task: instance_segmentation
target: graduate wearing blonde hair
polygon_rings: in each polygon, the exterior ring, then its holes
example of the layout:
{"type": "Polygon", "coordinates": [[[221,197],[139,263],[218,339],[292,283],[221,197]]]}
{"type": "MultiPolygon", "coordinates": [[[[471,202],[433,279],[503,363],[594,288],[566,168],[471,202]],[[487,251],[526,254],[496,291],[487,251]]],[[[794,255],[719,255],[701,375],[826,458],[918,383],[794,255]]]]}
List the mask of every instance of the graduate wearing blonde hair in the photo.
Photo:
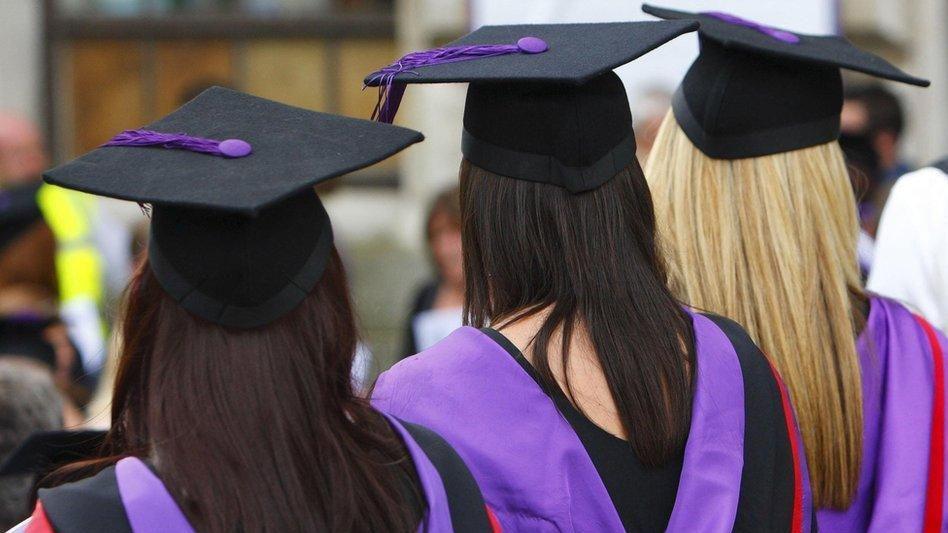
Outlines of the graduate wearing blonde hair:
{"type": "Polygon", "coordinates": [[[928,85],[839,37],[800,35],[722,13],[693,14],[645,6],[646,11],[663,18],[700,20],[700,53],[684,79],[658,135],[645,171],[653,195],[661,240],[668,255],[670,281],[676,296],[704,309],[732,317],[744,325],[787,381],[801,426],[820,531],[940,531],[944,521],[944,336],[897,302],[866,293],[861,284],[856,252],[858,228],[855,200],[843,154],[837,142],[842,94],[840,67],[915,85],[928,85]]]}

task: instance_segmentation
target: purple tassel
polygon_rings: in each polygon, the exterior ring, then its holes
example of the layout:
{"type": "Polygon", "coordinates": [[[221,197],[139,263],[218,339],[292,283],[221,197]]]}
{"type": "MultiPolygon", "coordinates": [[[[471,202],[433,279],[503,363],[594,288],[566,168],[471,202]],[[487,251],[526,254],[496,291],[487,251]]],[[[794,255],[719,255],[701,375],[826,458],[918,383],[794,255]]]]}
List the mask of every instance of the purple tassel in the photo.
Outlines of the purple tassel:
{"type": "Polygon", "coordinates": [[[166,133],[141,129],[143,130],[125,130],[101,146],[147,147],[152,146],[169,149],[178,149],[208,154],[221,157],[232,158],[238,158],[248,156],[252,151],[251,145],[245,141],[238,139],[217,140],[191,136],[181,133],[166,133]]]}
{"type": "Polygon", "coordinates": [[[702,15],[713,17],[727,23],[738,25],[750,28],[773,38],[779,41],[790,44],[798,44],[800,41],[800,37],[793,33],[768,26],[724,12],[703,12],[702,15]]]}
{"type": "Polygon", "coordinates": [[[397,75],[403,73],[415,74],[414,69],[426,66],[451,63],[518,53],[533,54],[545,52],[548,48],[547,42],[535,37],[525,37],[518,40],[516,44],[497,44],[445,47],[409,53],[393,63],[373,73],[369,78],[369,84],[378,84],[379,88],[378,100],[371,116],[372,120],[388,123],[393,121],[407,84],[393,81],[397,75]]]}

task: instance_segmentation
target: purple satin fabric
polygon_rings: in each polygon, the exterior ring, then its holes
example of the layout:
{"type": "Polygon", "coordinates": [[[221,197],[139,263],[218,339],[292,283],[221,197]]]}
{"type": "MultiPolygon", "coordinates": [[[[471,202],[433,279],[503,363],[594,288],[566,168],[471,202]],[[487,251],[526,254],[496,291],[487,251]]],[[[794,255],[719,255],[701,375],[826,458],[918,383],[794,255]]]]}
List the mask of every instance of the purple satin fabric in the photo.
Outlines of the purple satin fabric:
{"type": "MultiPolygon", "coordinates": [[[[133,533],[194,533],[193,529],[160,479],[139,458],[127,457],[117,463],[115,471],[119,492],[133,533]]],[[[427,456],[401,424],[391,416],[386,415],[392,425],[405,444],[415,466],[427,505],[427,515],[419,528],[419,532],[436,533],[449,533],[453,530],[445,488],[438,472],[427,456]]]]}
{"type": "Polygon", "coordinates": [[[133,533],[194,533],[193,529],[180,509],[159,478],[138,458],[128,457],[121,460],[116,464],[115,473],[119,491],[133,533]]]}
{"type": "MultiPolygon", "coordinates": [[[[817,513],[821,532],[867,531],[871,532],[922,531],[926,490],[934,376],[929,342],[911,312],[894,300],[873,296],[867,324],[857,343],[862,374],[864,427],[863,460],[856,497],[846,511],[821,510],[817,513]]],[[[948,342],[939,331],[939,340],[948,354],[948,342]]]]}
{"type": "Polygon", "coordinates": [[[708,319],[700,315],[693,315],[696,342],[697,364],[696,384],[691,426],[685,450],[684,459],[675,505],[666,532],[731,531],[737,512],[743,466],[744,422],[744,383],[739,361],[732,345],[724,333],[708,319]]]}
{"type": "MultiPolygon", "coordinates": [[[[452,444],[468,465],[479,484],[487,502],[506,531],[625,531],[606,489],[578,436],[550,399],[507,352],[479,330],[467,327],[458,329],[434,347],[405,360],[379,377],[372,399],[378,409],[434,429],[452,444]]],[[[737,355],[724,334],[710,320],[695,314],[694,321],[698,350],[698,365],[694,416],[686,450],[680,485],[668,531],[729,531],[735,521],[743,463],[744,408],[742,375],[737,355]]]]}
{"type": "Polygon", "coordinates": [[[419,528],[419,532],[449,533],[453,530],[447,498],[442,479],[428,457],[399,421],[390,415],[385,414],[389,421],[403,441],[415,466],[427,505],[427,514],[419,528]]]}

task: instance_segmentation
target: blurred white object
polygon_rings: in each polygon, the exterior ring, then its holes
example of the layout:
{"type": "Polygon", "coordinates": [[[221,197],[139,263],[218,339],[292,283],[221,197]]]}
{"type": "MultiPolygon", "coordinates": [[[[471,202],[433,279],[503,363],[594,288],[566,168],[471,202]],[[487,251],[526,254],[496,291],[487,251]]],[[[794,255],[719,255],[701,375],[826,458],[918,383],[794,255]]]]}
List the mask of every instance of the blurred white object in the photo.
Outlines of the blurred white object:
{"type": "Polygon", "coordinates": [[[456,329],[462,326],[462,308],[443,308],[441,309],[429,309],[418,314],[412,322],[412,326],[417,350],[421,351],[429,348],[446,337],[456,329]]]}
{"type": "Polygon", "coordinates": [[[923,316],[943,330],[948,330],[948,174],[939,168],[927,167],[901,177],[893,187],[882,215],[877,235],[874,261],[867,286],[871,291],[903,301],[919,311],[923,316]]]}
{"type": "Polygon", "coordinates": [[[857,240],[857,255],[860,266],[863,272],[870,272],[874,261],[875,251],[875,242],[873,238],[863,230],[860,228],[857,240]]]}
{"type": "Polygon", "coordinates": [[[369,380],[371,374],[373,357],[370,349],[364,343],[360,342],[357,346],[351,371],[351,379],[357,395],[363,395],[368,392],[369,380]]]}
{"type": "Polygon", "coordinates": [[[101,321],[98,307],[95,301],[87,298],[75,298],[60,304],[60,315],[70,337],[78,349],[83,366],[85,372],[99,375],[105,363],[106,345],[104,334],[104,327],[101,321]]]}

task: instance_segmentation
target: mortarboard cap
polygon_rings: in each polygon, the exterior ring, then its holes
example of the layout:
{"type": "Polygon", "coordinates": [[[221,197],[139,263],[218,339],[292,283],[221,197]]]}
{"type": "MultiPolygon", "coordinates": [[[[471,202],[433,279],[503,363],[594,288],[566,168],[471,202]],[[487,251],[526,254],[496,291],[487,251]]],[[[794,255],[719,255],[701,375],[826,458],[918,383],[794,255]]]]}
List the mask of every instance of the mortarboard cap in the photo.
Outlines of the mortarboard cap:
{"type": "Polygon", "coordinates": [[[58,467],[71,462],[97,457],[107,432],[98,430],[55,430],[37,432],[32,434],[12,451],[0,464],[0,476],[29,474],[44,475],[58,467]]]}
{"type": "Polygon", "coordinates": [[[697,28],[693,21],[485,26],[443,48],[413,53],[365,78],[366,86],[381,86],[379,119],[390,121],[406,83],[470,82],[463,120],[462,152],[467,160],[484,169],[510,178],[556,185],[577,193],[596,188],[634,161],[636,151],[628,100],[622,83],[612,70],[632,61],[672,39],[697,28]]]}
{"type": "Polygon", "coordinates": [[[739,159],[790,151],[833,141],[840,136],[839,116],[843,98],[841,68],[913,85],[927,86],[929,82],[906,73],[879,57],[858,48],[842,37],[800,34],[764,25],[721,12],[692,13],[661,8],[645,4],[642,11],[664,19],[696,21],[700,23],[699,36],[700,53],[688,71],[673,99],[673,112],[678,123],[694,145],[709,157],[721,159],[739,159]]]}
{"type": "Polygon", "coordinates": [[[152,205],[149,263],[162,287],[192,314],[228,327],[249,328],[269,323],[293,309],[311,290],[321,276],[331,249],[332,233],[328,216],[312,187],[321,182],[376,163],[423,139],[419,132],[391,125],[305,110],[215,86],[174,112],[141,130],[123,132],[104,146],[43,174],[47,182],[78,190],[152,205]]]}

